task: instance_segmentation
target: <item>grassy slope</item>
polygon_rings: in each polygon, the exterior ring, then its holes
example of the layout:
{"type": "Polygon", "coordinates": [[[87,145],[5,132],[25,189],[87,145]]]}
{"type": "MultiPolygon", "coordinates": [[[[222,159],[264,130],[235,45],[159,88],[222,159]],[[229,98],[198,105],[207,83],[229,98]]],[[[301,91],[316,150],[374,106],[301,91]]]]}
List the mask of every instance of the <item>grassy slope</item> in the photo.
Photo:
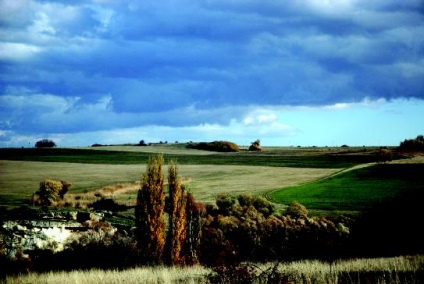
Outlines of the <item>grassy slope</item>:
{"type": "Polygon", "coordinates": [[[341,212],[345,211],[349,212],[362,211],[368,208],[372,205],[378,203],[407,194],[416,189],[424,189],[424,180],[422,176],[424,172],[424,164],[398,164],[381,164],[370,167],[347,172],[330,178],[302,185],[286,188],[273,192],[269,195],[272,200],[278,203],[289,203],[294,200],[298,201],[311,210],[322,211],[337,211],[341,212]]]}

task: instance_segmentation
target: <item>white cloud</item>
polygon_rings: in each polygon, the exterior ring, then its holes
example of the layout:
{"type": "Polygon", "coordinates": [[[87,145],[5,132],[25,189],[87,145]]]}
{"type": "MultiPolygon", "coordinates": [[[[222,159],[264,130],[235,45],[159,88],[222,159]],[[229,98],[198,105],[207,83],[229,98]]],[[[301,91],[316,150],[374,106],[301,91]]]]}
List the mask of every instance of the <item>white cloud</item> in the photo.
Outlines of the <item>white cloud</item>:
{"type": "Polygon", "coordinates": [[[296,0],[297,5],[304,5],[314,11],[320,14],[341,17],[343,17],[346,13],[355,11],[355,4],[359,1],[353,0],[296,0]]]}
{"type": "Polygon", "coordinates": [[[53,27],[49,17],[46,13],[41,12],[37,14],[37,18],[35,19],[33,23],[27,30],[31,33],[41,34],[45,34],[44,33],[53,35],[56,33],[56,29],[53,27]]]}
{"type": "Polygon", "coordinates": [[[277,122],[277,115],[274,113],[266,112],[268,111],[259,110],[248,114],[243,120],[244,125],[248,126],[253,125],[266,125],[273,124],[277,122]]]}
{"type": "Polygon", "coordinates": [[[35,56],[42,51],[42,49],[34,45],[20,43],[0,42],[0,60],[15,61],[21,61],[31,59],[35,56]]]}
{"type": "Polygon", "coordinates": [[[3,107],[17,111],[25,112],[29,111],[33,114],[43,112],[43,113],[48,112],[61,113],[65,112],[74,106],[74,104],[81,98],[77,97],[72,97],[68,98],[49,94],[33,94],[31,95],[10,95],[0,96],[0,101],[3,107]]]}

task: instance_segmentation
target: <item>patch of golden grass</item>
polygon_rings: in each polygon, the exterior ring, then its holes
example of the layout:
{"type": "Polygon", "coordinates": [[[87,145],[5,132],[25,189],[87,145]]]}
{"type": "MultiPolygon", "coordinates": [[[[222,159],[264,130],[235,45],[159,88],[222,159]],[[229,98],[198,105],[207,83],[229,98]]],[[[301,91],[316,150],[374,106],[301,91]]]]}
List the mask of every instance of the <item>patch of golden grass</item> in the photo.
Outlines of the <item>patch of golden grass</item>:
{"type": "MultiPolygon", "coordinates": [[[[0,195],[14,194],[28,200],[38,188],[40,181],[47,179],[65,180],[73,184],[66,196],[72,197],[76,201],[92,198],[95,193],[109,195],[122,200],[134,195],[138,186],[137,182],[146,168],[145,164],[135,165],[101,165],[69,163],[9,161],[0,161],[0,195]]],[[[180,175],[185,181],[197,200],[208,203],[213,202],[218,194],[232,194],[236,195],[245,193],[254,194],[262,194],[270,190],[312,181],[335,173],[338,169],[285,168],[279,167],[213,165],[178,165],[180,175]]],[[[166,166],[163,171],[167,172],[166,166]]]]}
{"type": "Polygon", "coordinates": [[[47,283],[59,283],[63,284],[74,283],[91,283],[95,284],[122,283],[144,283],[148,284],[159,283],[207,283],[205,276],[211,271],[203,266],[185,267],[160,267],[145,267],[123,270],[125,271],[95,269],[84,271],[59,272],[41,273],[33,273],[16,277],[9,277],[6,279],[6,283],[26,283],[30,284],[47,283]]]}
{"type": "MultiPolygon", "coordinates": [[[[83,193],[70,193],[65,195],[59,206],[70,207],[85,209],[91,204],[96,201],[100,199],[119,199],[123,195],[132,193],[136,193],[140,187],[139,182],[135,182],[131,183],[125,183],[108,185],[98,189],[91,191],[83,193]]],[[[116,203],[130,206],[135,205],[135,199],[134,201],[118,202],[116,203]]]]}

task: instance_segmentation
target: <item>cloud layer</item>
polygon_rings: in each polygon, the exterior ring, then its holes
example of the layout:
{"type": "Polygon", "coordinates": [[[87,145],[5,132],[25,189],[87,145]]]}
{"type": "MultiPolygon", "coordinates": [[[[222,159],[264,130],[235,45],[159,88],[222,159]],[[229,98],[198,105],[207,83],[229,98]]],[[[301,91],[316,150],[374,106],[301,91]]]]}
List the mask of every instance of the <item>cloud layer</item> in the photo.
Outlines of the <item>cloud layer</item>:
{"type": "MultiPolygon", "coordinates": [[[[246,117],[257,109],[281,106],[300,106],[319,107],[345,103],[357,103],[369,100],[424,99],[424,4],[421,0],[401,1],[366,1],[362,0],[328,1],[307,0],[285,1],[194,1],[190,0],[170,1],[136,1],[126,0],[60,1],[0,0],[0,129],[3,139],[10,139],[11,135],[60,134],[131,128],[153,125],[160,127],[196,127],[200,125],[214,125],[227,126],[235,122],[242,124],[246,117]]],[[[258,120],[268,121],[274,118],[266,115],[258,120]]]]}

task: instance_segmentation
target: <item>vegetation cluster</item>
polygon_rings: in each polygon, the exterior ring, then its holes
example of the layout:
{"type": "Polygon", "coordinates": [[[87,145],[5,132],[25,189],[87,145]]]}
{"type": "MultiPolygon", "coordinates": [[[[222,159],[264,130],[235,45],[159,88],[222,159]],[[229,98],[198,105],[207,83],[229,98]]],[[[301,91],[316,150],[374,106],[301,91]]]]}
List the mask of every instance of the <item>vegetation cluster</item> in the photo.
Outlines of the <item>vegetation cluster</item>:
{"type": "Polygon", "coordinates": [[[35,143],[35,147],[38,148],[49,148],[56,147],[56,143],[54,141],[47,139],[44,139],[40,140],[35,143]]]}
{"type": "Polygon", "coordinates": [[[31,203],[36,205],[47,206],[54,205],[54,206],[58,205],[60,201],[64,199],[64,195],[68,192],[71,186],[71,183],[64,181],[59,181],[47,179],[40,183],[38,191],[36,191],[32,197],[31,203]]]}
{"type": "Polygon", "coordinates": [[[350,235],[348,219],[332,220],[325,218],[308,218],[306,208],[294,201],[282,215],[276,214],[273,205],[263,197],[244,195],[235,197],[229,196],[219,196],[216,201],[216,206],[207,206],[207,212],[203,229],[201,245],[201,262],[211,266],[228,265],[232,263],[239,263],[247,261],[274,261],[283,259],[314,258],[334,258],[343,254],[343,249],[350,235]]]}
{"type": "Polygon", "coordinates": [[[424,135],[419,135],[414,139],[405,139],[404,141],[400,143],[399,149],[402,151],[409,152],[423,152],[424,150],[424,135]]]}
{"type": "Polygon", "coordinates": [[[260,145],[260,140],[258,139],[254,141],[254,143],[253,141],[249,147],[249,151],[262,151],[262,147],[260,145]]]}
{"type": "Polygon", "coordinates": [[[214,142],[209,142],[191,143],[187,145],[187,148],[191,148],[194,149],[211,151],[222,152],[236,152],[240,151],[239,146],[236,144],[232,142],[226,141],[212,141],[214,142]]]}
{"type": "Polygon", "coordinates": [[[166,263],[172,265],[178,265],[187,264],[192,265],[198,263],[197,248],[199,243],[202,224],[202,217],[204,213],[204,208],[203,204],[196,202],[192,194],[187,191],[178,175],[178,170],[176,165],[171,161],[168,170],[168,191],[169,195],[165,198],[163,164],[163,155],[159,155],[154,158],[150,159],[147,165],[147,171],[142,177],[141,188],[138,192],[135,210],[135,220],[137,241],[143,261],[148,264],[153,264],[166,263]],[[165,213],[168,215],[168,222],[166,222],[165,213]]]}

